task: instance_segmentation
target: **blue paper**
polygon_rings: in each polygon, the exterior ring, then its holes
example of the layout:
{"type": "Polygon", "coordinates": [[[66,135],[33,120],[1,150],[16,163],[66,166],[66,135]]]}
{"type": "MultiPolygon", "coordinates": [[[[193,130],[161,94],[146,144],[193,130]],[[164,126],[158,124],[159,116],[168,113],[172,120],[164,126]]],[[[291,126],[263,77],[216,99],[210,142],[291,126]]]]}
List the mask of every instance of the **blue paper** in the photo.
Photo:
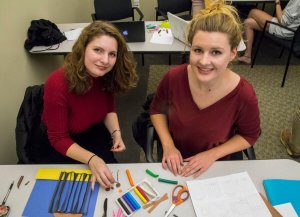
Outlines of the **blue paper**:
{"type": "Polygon", "coordinates": [[[268,198],[270,202],[273,206],[290,202],[293,206],[299,217],[300,215],[300,180],[293,180],[273,179],[263,180],[264,187],[268,198]]]}
{"type": "MultiPolygon", "coordinates": [[[[24,217],[53,217],[53,214],[48,212],[49,206],[56,186],[59,180],[37,180],[28,200],[25,208],[22,215],[24,217]]],[[[82,216],[89,217],[93,217],[98,194],[99,190],[99,186],[100,185],[96,184],[94,189],[88,197],[90,197],[90,202],[85,204],[84,210],[88,213],[82,216]]],[[[71,182],[66,182],[66,184],[62,196],[67,192],[68,186],[71,186],[71,182]]],[[[70,199],[69,203],[65,203],[65,205],[69,211],[73,201],[70,199]]],[[[79,204],[81,204],[84,195],[83,193],[79,195],[79,204]]],[[[89,183],[85,181],[82,187],[82,192],[86,192],[84,188],[89,183]]],[[[62,200],[59,205],[59,207],[62,207],[64,201],[62,200]]],[[[78,197],[76,194],[73,198],[78,197]]],[[[77,186],[75,185],[72,187],[74,188],[77,186]]],[[[73,205],[77,205],[74,202],[73,205]]],[[[78,205],[78,209],[80,208],[78,205]]]]}

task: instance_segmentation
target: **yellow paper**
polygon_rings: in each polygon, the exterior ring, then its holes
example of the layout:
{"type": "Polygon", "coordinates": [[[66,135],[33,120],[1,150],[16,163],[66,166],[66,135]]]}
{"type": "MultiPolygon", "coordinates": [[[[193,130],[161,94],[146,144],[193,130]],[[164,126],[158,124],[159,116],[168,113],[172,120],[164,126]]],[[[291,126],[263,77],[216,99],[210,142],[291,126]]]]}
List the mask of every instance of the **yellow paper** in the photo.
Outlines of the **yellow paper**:
{"type": "Polygon", "coordinates": [[[162,21],[162,23],[160,25],[161,27],[166,28],[170,28],[170,22],[168,21],[162,21]]]}
{"type": "MultiPolygon", "coordinates": [[[[39,169],[36,175],[36,179],[51,180],[59,180],[60,173],[63,172],[69,172],[82,173],[91,174],[91,172],[90,170],[76,169],[71,169],[53,168],[43,168],[39,169]]],[[[68,180],[74,179],[74,176],[70,176],[69,175],[68,180]]],[[[79,181],[80,175],[78,178],[77,176],[77,181],[79,181]]],[[[85,181],[87,181],[86,179],[85,181]]]]}

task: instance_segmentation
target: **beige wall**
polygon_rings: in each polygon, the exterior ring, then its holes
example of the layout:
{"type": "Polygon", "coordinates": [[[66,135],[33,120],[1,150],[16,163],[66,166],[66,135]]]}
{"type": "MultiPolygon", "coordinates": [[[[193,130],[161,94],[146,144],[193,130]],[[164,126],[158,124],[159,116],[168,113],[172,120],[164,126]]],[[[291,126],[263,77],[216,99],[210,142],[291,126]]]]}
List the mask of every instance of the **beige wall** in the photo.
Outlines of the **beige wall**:
{"type": "MultiPolygon", "coordinates": [[[[28,0],[24,1],[20,0],[1,0],[0,3],[0,96],[1,103],[0,108],[0,164],[15,164],[17,161],[14,132],[16,123],[16,117],[25,92],[26,87],[31,85],[43,83],[51,71],[60,66],[63,60],[61,56],[53,56],[47,55],[43,56],[35,55],[29,55],[23,47],[29,25],[31,20],[43,18],[58,24],[59,23],[92,22],[90,14],[93,12],[93,0],[28,0]]],[[[140,0],[140,6],[145,15],[145,20],[152,20],[155,18],[154,5],[157,0],[140,0]]]]}

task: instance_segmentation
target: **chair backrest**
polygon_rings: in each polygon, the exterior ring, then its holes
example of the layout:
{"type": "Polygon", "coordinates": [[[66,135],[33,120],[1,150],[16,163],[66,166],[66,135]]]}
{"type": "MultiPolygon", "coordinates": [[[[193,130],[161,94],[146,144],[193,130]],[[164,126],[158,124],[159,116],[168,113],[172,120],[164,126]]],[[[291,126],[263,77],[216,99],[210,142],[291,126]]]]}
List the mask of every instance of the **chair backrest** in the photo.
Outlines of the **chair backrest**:
{"type": "Polygon", "coordinates": [[[170,12],[174,14],[187,11],[191,11],[191,5],[192,7],[191,0],[157,0],[158,9],[159,9],[165,13],[170,12]]]}
{"type": "Polygon", "coordinates": [[[300,25],[299,25],[296,31],[294,36],[295,40],[293,50],[294,54],[298,57],[300,57],[300,25]]]}
{"type": "Polygon", "coordinates": [[[36,86],[31,86],[26,89],[25,95],[17,116],[17,120],[15,132],[16,146],[16,150],[18,158],[18,163],[23,164],[42,163],[46,163],[44,160],[45,156],[56,155],[55,151],[50,144],[47,136],[46,131],[41,124],[41,118],[43,110],[43,105],[44,85],[34,85],[36,86]]]}
{"type": "Polygon", "coordinates": [[[132,6],[131,0],[94,0],[95,16],[96,20],[104,20],[111,21],[123,19],[130,17],[134,20],[134,14],[132,6]]]}

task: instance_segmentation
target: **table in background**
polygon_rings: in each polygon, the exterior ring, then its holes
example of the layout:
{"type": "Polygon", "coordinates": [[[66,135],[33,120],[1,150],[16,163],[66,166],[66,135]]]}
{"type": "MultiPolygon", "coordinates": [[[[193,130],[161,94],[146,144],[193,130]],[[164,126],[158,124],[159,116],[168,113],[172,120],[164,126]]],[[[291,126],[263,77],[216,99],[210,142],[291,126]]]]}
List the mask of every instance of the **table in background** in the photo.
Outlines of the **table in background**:
{"type": "MultiPolygon", "coordinates": [[[[145,42],[126,43],[130,50],[135,53],[161,53],[165,52],[168,53],[180,53],[184,51],[186,47],[185,44],[174,38],[172,45],[162,44],[155,44],[150,42],[153,33],[148,32],[145,26],[145,42]]],[[[72,51],[72,47],[76,41],[71,41],[65,40],[60,44],[59,48],[55,50],[50,50],[40,51],[38,50],[43,50],[47,48],[47,46],[36,46],[31,49],[29,53],[36,54],[47,54],[64,55],[72,51]]],[[[91,23],[71,23],[69,24],[57,24],[58,28],[63,32],[72,30],[78,28],[84,28],[91,23]]],[[[145,21],[145,25],[149,24],[156,25],[156,26],[160,25],[161,21],[145,21]]],[[[56,45],[52,46],[55,48],[56,45]]],[[[186,50],[189,51],[188,47],[186,50]]]]}
{"type": "MultiPolygon", "coordinates": [[[[277,160],[266,160],[222,161],[215,162],[204,174],[196,179],[203,179],[247,171],[258,191],[265,195],[262,180],[270,178],[295,179],[300,179],[300,165],[297,161],[283,159],[277,160]]],[[[14,180],[15,184],[9,196],[6,204],[11,207],[11,211],[10,216],[21,216],[33,187],[35,183],[35,176],[39,168],[64,168],[87,169],[86,165],[79,164],[77,165],[1,165],[0,168],[2,174],[1,178],[0,193],[0,199],[3,199],[11,182],[14,180]],[[21,175],[25,175],[20,189],[16,188],[18,180],[21,175]],[[28,185],[24,185],[27,181],[31,181],[28,185]]],[[[153,186],[157,190],[161,196],[167,191],[169,200],[162,203],[149,215],[146,210],[142,209],[138,210],[135,216],[163,216],[164,212],[171,206],[171,192],[174,186],[170,184],[161,183],[144,172],[147,168],[160,175],[161,178],[176,180],[185,185],[185,181],[194,179],[191,177],[187,178],[179,177],[174,177],[169,171],[163,170],[160,163],[140,163],[136,164],[108,164],[115,178],[119,168],[119,180],[123,193],[130,188],[125,172],[126,169],[130,169],[134,182],[137,183],[146,178],[153,186]]],[[[106,197],[108,198],[108,216],[112,216],[112,210],[116,211],[118,207],[114,200],[121,195],[116,188],[108,192],[100,188],[94,216],[102,216],[103,212],[103,202],[106,197]]],[[[193,217],[195,214],[192,204],[191,199],[174,209],[173,213],[179,216],[186,216],[193,217]]]]}

